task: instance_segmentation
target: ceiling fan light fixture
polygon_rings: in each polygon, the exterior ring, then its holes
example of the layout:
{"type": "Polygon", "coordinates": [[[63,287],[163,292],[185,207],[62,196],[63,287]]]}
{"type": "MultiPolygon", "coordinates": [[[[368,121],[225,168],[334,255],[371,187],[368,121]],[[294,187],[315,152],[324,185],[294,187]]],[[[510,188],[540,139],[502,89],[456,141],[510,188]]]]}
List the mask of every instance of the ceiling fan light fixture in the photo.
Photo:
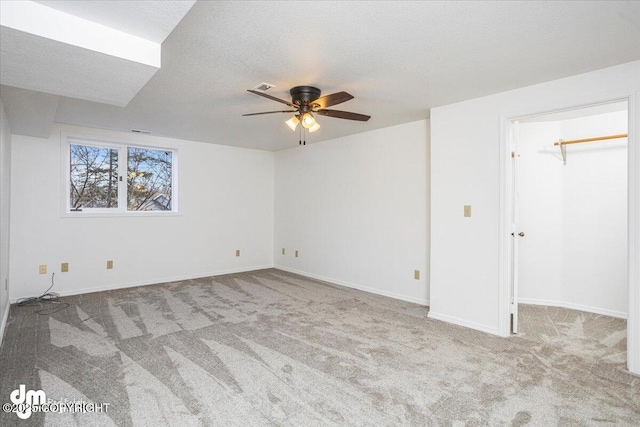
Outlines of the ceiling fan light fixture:
{"type": "Polygon", "coordinates": [[[289,120],[285,121],[285,124],[293,131],[295,131],[297,127],[300,122],[297,115],[292,116],[289,120]]]}
{"type": "Polygon", "coordinates": [[[315,132],[321,128],[320,124],[316,120],[314,114],[341,119],[365,122],[372,118],[367,115],[345,111],[335,110],[327,108],[353,99],[355,97],[344,91],[322,96],[320,89],[310,86],[298,86],[294,87],[289,91],[291,96],[291,101],[279,98],[265,93],[265,91],[274,86],[267,83],[263,83],[253,89],[249,89],[248,92],[288,106],[290,109],[286,110],[270,111],[246,114],[242,116],[254,116],[266,114],[285,113],[292,113],[295,115],[284,122],[294,132],[298,129],[298,125],[302,126],[300,130],[300,138],[304,135],[307,130],[311,133],[315,132]]]}
{"type": "Polygon", "coordinates": [[[313,126],[312,126],[308,129],[310,133],[312,133],[316,131],[320,128],[320,124],[316,121],[313,126]]]}
{"type": "Polygon", "coordinates": [[[315,119],[311,113],[305,113],[302,117],[301,122],[302,125],[305,129],[309,129],[315,125],[316,123],[315,119]]]}

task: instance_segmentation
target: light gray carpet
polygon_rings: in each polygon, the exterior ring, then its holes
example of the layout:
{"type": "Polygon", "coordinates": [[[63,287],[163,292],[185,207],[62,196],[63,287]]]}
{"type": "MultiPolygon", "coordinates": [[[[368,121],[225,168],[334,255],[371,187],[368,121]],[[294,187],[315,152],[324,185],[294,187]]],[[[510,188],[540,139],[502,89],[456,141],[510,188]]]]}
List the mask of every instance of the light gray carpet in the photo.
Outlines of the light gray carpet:
{"type": "MultiPolygon", "coordinates": [[[[180,426],[211,425],[362,426],[567,425],[638,425],[640,421],[640,379],[625,372],[625,321],[571,310],[522,306],[522,336],[503,339],[426,318],[427,308],[270,269],[259,271],[63,298],[71,307],[49,316],[34,315],[33,308],[12,307],[0,354],[0,395],[4,404],[18,384],[45,391],[50,399],[81,399],[112,404],[105,415],[36,414],[18,425],[57,425],[180,426]]],[[[15,414],[1,414],[0,425],[18,424],[15,414]]]]}

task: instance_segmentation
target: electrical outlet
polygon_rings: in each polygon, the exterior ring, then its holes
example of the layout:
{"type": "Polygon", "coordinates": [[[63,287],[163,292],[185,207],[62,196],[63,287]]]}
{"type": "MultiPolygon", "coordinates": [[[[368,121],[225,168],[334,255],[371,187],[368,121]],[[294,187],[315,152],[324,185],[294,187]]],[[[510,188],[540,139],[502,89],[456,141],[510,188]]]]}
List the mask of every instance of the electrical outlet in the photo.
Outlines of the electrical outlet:
{"type": "Polygon", "coordinates": [[[39,274],[47,274],[47,265],[39,265],[39,274]]]}
{"type": "Polygon", "coordinates": [[[285,255],[285,248],[282,248],[282,255],[285,255]]]}
{"type": "Polygon", "coordinates": [[[295,257],[298,257],[298,250],[295,250],[295,257]]]}
{"type": "Polygon", "coordinates": [[[464,205],[464,217],[471,217],[471,205],[464,205]]]}
{"type": "Polygon", "coordinates": [[[68,272],[69,270],[69,263],[62,263],[61,266],[61,272],[68,272]]]}
{"type": "Polygon", "coordinates": [[[105,268],[109,269],[113,269],[113,260],[108,260],[107,263],[107,267],[105,268]]]}
{"type": "Polygon", "coordinates": [[[240,251],[238,248],[235,253],[237,258],[238,257],[240,256],[240,251]]]}
{"type": "Polygon", "coordinates": [[[415,280],[419,280],[420,278],[420,270],[414,270],[414,278],[415,280]]]}

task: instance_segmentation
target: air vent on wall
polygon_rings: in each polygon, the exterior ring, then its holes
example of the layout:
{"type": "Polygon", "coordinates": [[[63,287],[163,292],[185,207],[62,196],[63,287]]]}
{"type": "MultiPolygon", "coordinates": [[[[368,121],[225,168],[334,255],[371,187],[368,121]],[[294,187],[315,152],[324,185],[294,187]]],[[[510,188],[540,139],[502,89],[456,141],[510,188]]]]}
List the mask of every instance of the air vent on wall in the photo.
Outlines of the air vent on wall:
{"type": "Polygon", "coordinates": [[[260,91],[265,92],[270,89],[276,86],[265,82],[264,82],[255,87],[251,89],[260,91]]]}
{"type": "Polygon", "coordinates": [[[150,131],[135,129],[131,129],[131,132],[136,133],[146,134],[150,134],[151,133],[150,131]]]}

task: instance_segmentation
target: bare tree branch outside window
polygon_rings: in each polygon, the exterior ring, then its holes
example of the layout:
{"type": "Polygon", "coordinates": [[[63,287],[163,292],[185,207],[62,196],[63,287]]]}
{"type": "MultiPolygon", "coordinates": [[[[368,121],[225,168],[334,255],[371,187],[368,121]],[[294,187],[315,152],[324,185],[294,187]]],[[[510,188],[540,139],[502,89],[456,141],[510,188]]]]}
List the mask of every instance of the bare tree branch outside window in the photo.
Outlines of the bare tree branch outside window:
{"type": "Polygon", "coordinates": [[[127,178],[127,207],[129,211],[171,210],[172,186],[172,151],[157,150],[129,147],[128,151],[127,178]]]}
{"type": "Polygon", "coordinates": [[[109,148],[83,145],[70,145],[70,205],[72,209],[87,208],[118,208],[118,150],[109,148]]]}
{"type": "Polygon", "coordinates": [[[125,209],[118,205],[118,189],[125,191],[127,202],[126,211],[172,211],[172,181],[173,152],[169,150],[139,148],[133,147],[111,148],[88,145],[70,144],[70,210],[92,209],[125,209]],[[127,166],[126,187],[119,177],[119,160],[127,166]],[[119,159],[119,153],[125,158],[119,159]]]}

